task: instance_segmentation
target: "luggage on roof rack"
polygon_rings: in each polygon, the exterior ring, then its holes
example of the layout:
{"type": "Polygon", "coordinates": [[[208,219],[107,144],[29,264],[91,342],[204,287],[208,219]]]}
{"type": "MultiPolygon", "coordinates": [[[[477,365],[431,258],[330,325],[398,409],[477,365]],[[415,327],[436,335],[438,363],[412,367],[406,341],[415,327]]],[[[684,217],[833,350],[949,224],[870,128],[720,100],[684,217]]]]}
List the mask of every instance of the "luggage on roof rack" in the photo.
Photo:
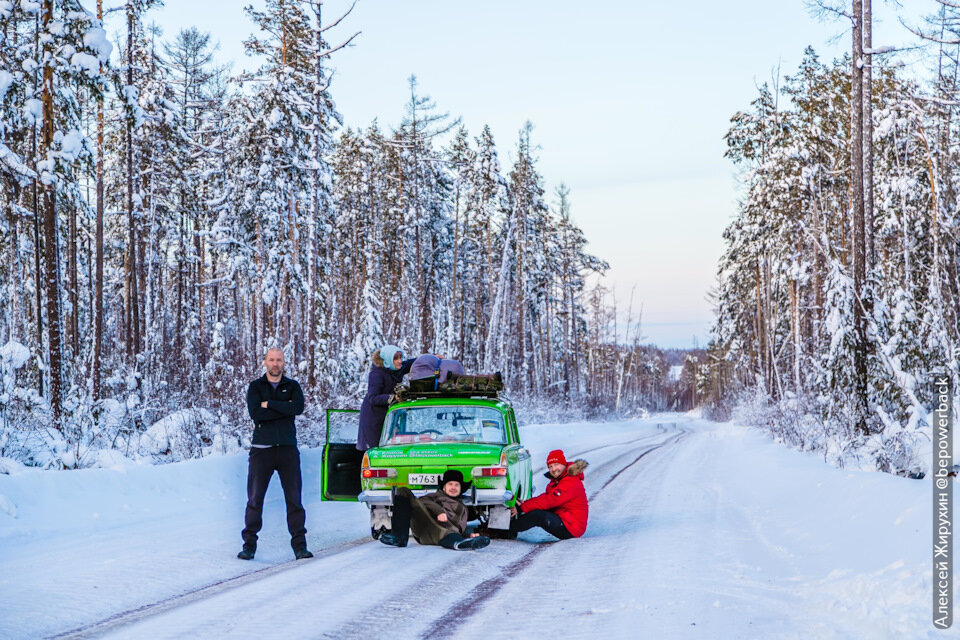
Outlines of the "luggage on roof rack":
{"type": "Polygon", "coordinates": [[[421,385],[419,380],[412,380],[409,385],[401,384],[395,388],[394,393],[398,401],[408,400],[416,398],[498,398],[504,387],[500,372],[490,375],[457,375],[451,372],[444,383],[425,385],[421,385]]]}

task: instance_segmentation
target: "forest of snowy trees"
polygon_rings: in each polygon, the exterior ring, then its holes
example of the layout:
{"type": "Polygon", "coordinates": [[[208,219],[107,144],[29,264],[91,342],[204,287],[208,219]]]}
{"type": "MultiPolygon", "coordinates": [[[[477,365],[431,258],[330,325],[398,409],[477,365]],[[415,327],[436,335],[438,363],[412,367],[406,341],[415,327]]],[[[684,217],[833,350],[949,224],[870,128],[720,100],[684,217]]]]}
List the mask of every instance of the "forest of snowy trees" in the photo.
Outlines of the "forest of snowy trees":
{"type": "Polygon", "coordinates": [[[929,463],[917,454],[930,446],[935,374],[957,380],[960,373],[960,234],[960,146],[960,9],[952,0],[931,2],[935,14],[915,29],[921,64],[903,67],[896,56],[874,48],[870,38],[870,0],[857,0],[834,13],[852,21],[852,55],[826,64],[808,47],[799,68],[776,86],[762,85],[749,108],[734,115],[727,136],[728,156],[743,172],[744,192],[736,219],[725,231],[726,250],[719,269],[714,337],[698,367],[699,392],[717,415],[728,414],[735,404],[746,405],[783,440],[804,449],[817,450],[837,464],[855,459],[880,470],[916,475],[929,463]],[[932,71],[932,78],[916,77],[917,70],[932,71]]]}
{"type": "Polygon", "coordinates": [[[372,351],[388,341],[412,353],[433,352],[460,359],[468,371],[502,371],[511,394],[524,402],[602,412],[666,407],[666,364],[659,350],[638,346],[638,333],[624,343],[616,302],[605,288],[587,283],[607,265],[586,251],[586,238],[570,217],[569,190],[546,194],[530,123],[512,145],[513,165],[505,168],[489,127],[473,134],[438,110],[411,77],[409,103],[395,107],[403,123],[386,131],[375,121],[363,130],[345,128],[331,98],[329,59],[350,42],[349,16],[326,16],[319,0],[269,0],[264,11],[246,10],[254,33],[244,44],[263,64],[255,73],[234,74],[215,64],[210,37],[190,27],[168,37],[144,25],[155,0],[128,0],[115,9],[125,37],[111,44],[104,29],[102,0],[0,0],[0,380],[0,456],[51,469],[99,465],[106,450],[167,460],[238,448],[250,430],[242,399],[248,381],[258,375],[265,347],[277,345],[285,350],[289,374],[300,379],[311,401],[303,423],[305,444],[315,443],[323,406],[359,406],[372,351]]]}

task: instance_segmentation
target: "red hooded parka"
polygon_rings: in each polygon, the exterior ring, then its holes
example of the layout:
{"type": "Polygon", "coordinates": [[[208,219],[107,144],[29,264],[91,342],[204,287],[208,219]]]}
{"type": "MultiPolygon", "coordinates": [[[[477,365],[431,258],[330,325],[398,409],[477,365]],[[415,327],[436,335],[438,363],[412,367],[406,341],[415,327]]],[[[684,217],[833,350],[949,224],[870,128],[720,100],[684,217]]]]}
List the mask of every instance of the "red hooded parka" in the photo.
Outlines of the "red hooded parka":
{"type": "Polygon", "coordinates": [[[560,518],[568,532],[574,537],[582,537],[587,525],[589,508],[586,494],[583,484],[583,471],[588,464],[585,460],[579,459],[567,465],[566,473],[555,479],[546,474],[550,481],[542,494],[520,503],[520,511],[527,513],[534,510],[547,510],[556,513],[560,518]]]}

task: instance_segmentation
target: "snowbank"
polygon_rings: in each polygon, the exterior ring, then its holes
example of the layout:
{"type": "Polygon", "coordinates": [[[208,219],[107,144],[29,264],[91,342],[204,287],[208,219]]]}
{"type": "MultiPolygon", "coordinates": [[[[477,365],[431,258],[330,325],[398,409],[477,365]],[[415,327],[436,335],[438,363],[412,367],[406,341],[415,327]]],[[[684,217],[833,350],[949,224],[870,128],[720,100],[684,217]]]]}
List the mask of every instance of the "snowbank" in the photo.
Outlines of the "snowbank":
{"type": "Polygon", "coordinates": [[[175,412],[156,422],[143,433],[140,439],[140,451],[147,454],[166,454],[176,450],[182,450],[189,447],[196,439],[204,424],[215,424],[215,418],[210,412],[202,409],[188,409],[175,412]]]}

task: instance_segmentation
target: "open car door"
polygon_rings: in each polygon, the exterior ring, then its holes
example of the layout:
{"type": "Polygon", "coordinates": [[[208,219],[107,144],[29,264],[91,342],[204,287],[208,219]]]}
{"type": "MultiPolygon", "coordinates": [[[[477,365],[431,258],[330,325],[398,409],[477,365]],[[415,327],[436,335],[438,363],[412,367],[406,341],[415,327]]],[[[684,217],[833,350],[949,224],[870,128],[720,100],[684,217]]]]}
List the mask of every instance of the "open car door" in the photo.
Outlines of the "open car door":
{"type": "Polygon", "coordinates": [[[356,449],[360,412],[356,410],[326,409],[326,442],[324,447],[321,471],[321,500],[356,501],[361,491],[361,474],[360,469],[363,453],[356,449]]]}

